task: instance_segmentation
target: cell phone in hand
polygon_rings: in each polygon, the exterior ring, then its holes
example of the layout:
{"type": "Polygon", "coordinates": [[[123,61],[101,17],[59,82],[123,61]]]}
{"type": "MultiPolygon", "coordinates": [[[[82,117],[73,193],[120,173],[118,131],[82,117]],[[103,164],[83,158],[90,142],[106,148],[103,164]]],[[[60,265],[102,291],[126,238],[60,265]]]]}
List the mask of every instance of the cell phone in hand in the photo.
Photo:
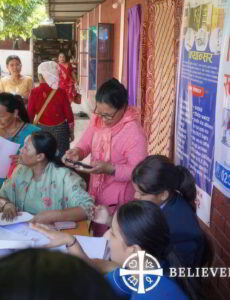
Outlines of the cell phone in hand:
{"type": "Polygon", "coordinates": [[[66,159],[66,161],[74,165],[75,166],[82,166],[84,168],[88,169],[92,169],[93,167],[84,163],[77,161],[78,162],[71,161],[73,160],[66,159]]]}

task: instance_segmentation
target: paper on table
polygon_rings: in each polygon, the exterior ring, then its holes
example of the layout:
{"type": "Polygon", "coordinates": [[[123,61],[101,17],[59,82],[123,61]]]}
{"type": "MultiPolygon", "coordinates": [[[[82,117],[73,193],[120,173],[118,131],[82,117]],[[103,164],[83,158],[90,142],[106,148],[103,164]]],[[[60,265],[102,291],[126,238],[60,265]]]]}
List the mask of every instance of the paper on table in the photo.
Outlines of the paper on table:
{"type": "Polygon", "coordinates": [[[33,217],[34,216],[29,213],[25,212],[20,212],[20,215],[15,218],[14,220],[10,221],[2,220],[1,218],[3,213],[0,213],[0,226],[6,226],[14,224],[26,222],[30,221],[33,217]]]}
{"type": "Polygon", "coordinates": [[[34,241],[25,237],[25,236],[18,234],[17,233],[7,229],[0,227],[0,249],[18,249],[30,247],[34,245],[34,241]]]}
{"type": "Polygon", "coordinates": [[[103,237],[89,237],[85,236],[75,235],[75,236],[85,252],[88,256],[89,258],[94,259],[94,258],[103,259],[105,255],[107,248],[107,240],[103,237]]]}
{"type": "Polygon", "coordinates": [[[2,137],[0,137],[0,149],[1,153],[0,158],[0,167],[1,165],[0,172],[0,178],[6,178],[9,169],[11,164],[11,160],[9,157],[9,155],[16,155],[20,146],[21,145],[10,141],[2,137]]]}
{"type": "MultiPolygon", "coordinates": [[[[4,230],[7,230],[16,235],[18,240],[20,235],[23,244],[24,241],[28,248],[32,246],[36,247],[41,247],[48,243],[49,243],[49,239],[42,234],[32,229],[25,223],[18,224],[10,225],[4,228],[4,230]],[[27,245],[29,240],[33,245],[27,245]]],[[[107,244],[107,240],[101,236],[101,238],[82,236],[76,235],[76,237],[85,252],[89,258],[96,258],[103,259],[106,252],[107,244]]],[[[52,250],[58,250],[66,252],[66,246],[61,246],[52,250]]],[[[5,247],[1,247],[2,241],[0,243],[0,249],[6,249],[5,247]]],[[[3,238],[7,239],[7,235],[3,238]]],[[[14,247],[17,248],[22,248],[20,247],[14,247]]],[[[0,234],[1,237],[1,231],[0,234]]]]}

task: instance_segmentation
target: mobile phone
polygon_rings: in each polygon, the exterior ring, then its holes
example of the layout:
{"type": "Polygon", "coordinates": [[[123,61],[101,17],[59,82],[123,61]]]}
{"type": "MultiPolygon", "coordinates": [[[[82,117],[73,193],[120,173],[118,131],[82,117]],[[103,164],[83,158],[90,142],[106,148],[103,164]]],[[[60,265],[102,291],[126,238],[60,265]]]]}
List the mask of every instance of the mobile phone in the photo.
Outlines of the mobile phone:
{"type": "Polygon", "coordinates": [[[92,169],[93,167],[84,163],[78,161],[76,162],[72,161],[68,159],[66,159],[66,161],[74,165],[75,167],[75,165],[82,166],[84,168],[88,169],[92,169]]]}

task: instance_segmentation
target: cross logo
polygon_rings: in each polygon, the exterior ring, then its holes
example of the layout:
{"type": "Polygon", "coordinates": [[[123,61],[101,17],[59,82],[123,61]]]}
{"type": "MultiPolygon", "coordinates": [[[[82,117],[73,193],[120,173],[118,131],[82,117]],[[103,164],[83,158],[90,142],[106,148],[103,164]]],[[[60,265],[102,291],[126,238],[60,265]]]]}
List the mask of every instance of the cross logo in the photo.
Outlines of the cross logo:
{"type": "Polygon", "coordinates": [[[163,270],[160,265],[156,258],[148,254],[144,251],[138,251],[137,253],[133,254],[127,258],[123,265],[123,268],[120,269],[120,274],[126,286],[128,286],[131,290],[135,291],[139,294],[145,294],[146,292],[152,290],[159,282],[162,275],[163,277],[163,270]],[[156,276],[150,276],[154,274],[156,276]]]}

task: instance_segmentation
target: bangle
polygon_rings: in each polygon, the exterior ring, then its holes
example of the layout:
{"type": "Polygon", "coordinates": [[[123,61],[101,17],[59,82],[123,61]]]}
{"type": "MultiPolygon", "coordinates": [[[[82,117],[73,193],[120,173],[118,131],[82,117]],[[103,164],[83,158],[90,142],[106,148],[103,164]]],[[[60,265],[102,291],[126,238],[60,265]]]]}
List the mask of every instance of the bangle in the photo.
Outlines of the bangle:
{"type": "Polygon", "coordinates": [[[72,236],[73,238],[73,242],[69,244],[66,244],[66,248],[69,249],[70,248],[77,243],[77,241],[76,237],[72,236]]]}

